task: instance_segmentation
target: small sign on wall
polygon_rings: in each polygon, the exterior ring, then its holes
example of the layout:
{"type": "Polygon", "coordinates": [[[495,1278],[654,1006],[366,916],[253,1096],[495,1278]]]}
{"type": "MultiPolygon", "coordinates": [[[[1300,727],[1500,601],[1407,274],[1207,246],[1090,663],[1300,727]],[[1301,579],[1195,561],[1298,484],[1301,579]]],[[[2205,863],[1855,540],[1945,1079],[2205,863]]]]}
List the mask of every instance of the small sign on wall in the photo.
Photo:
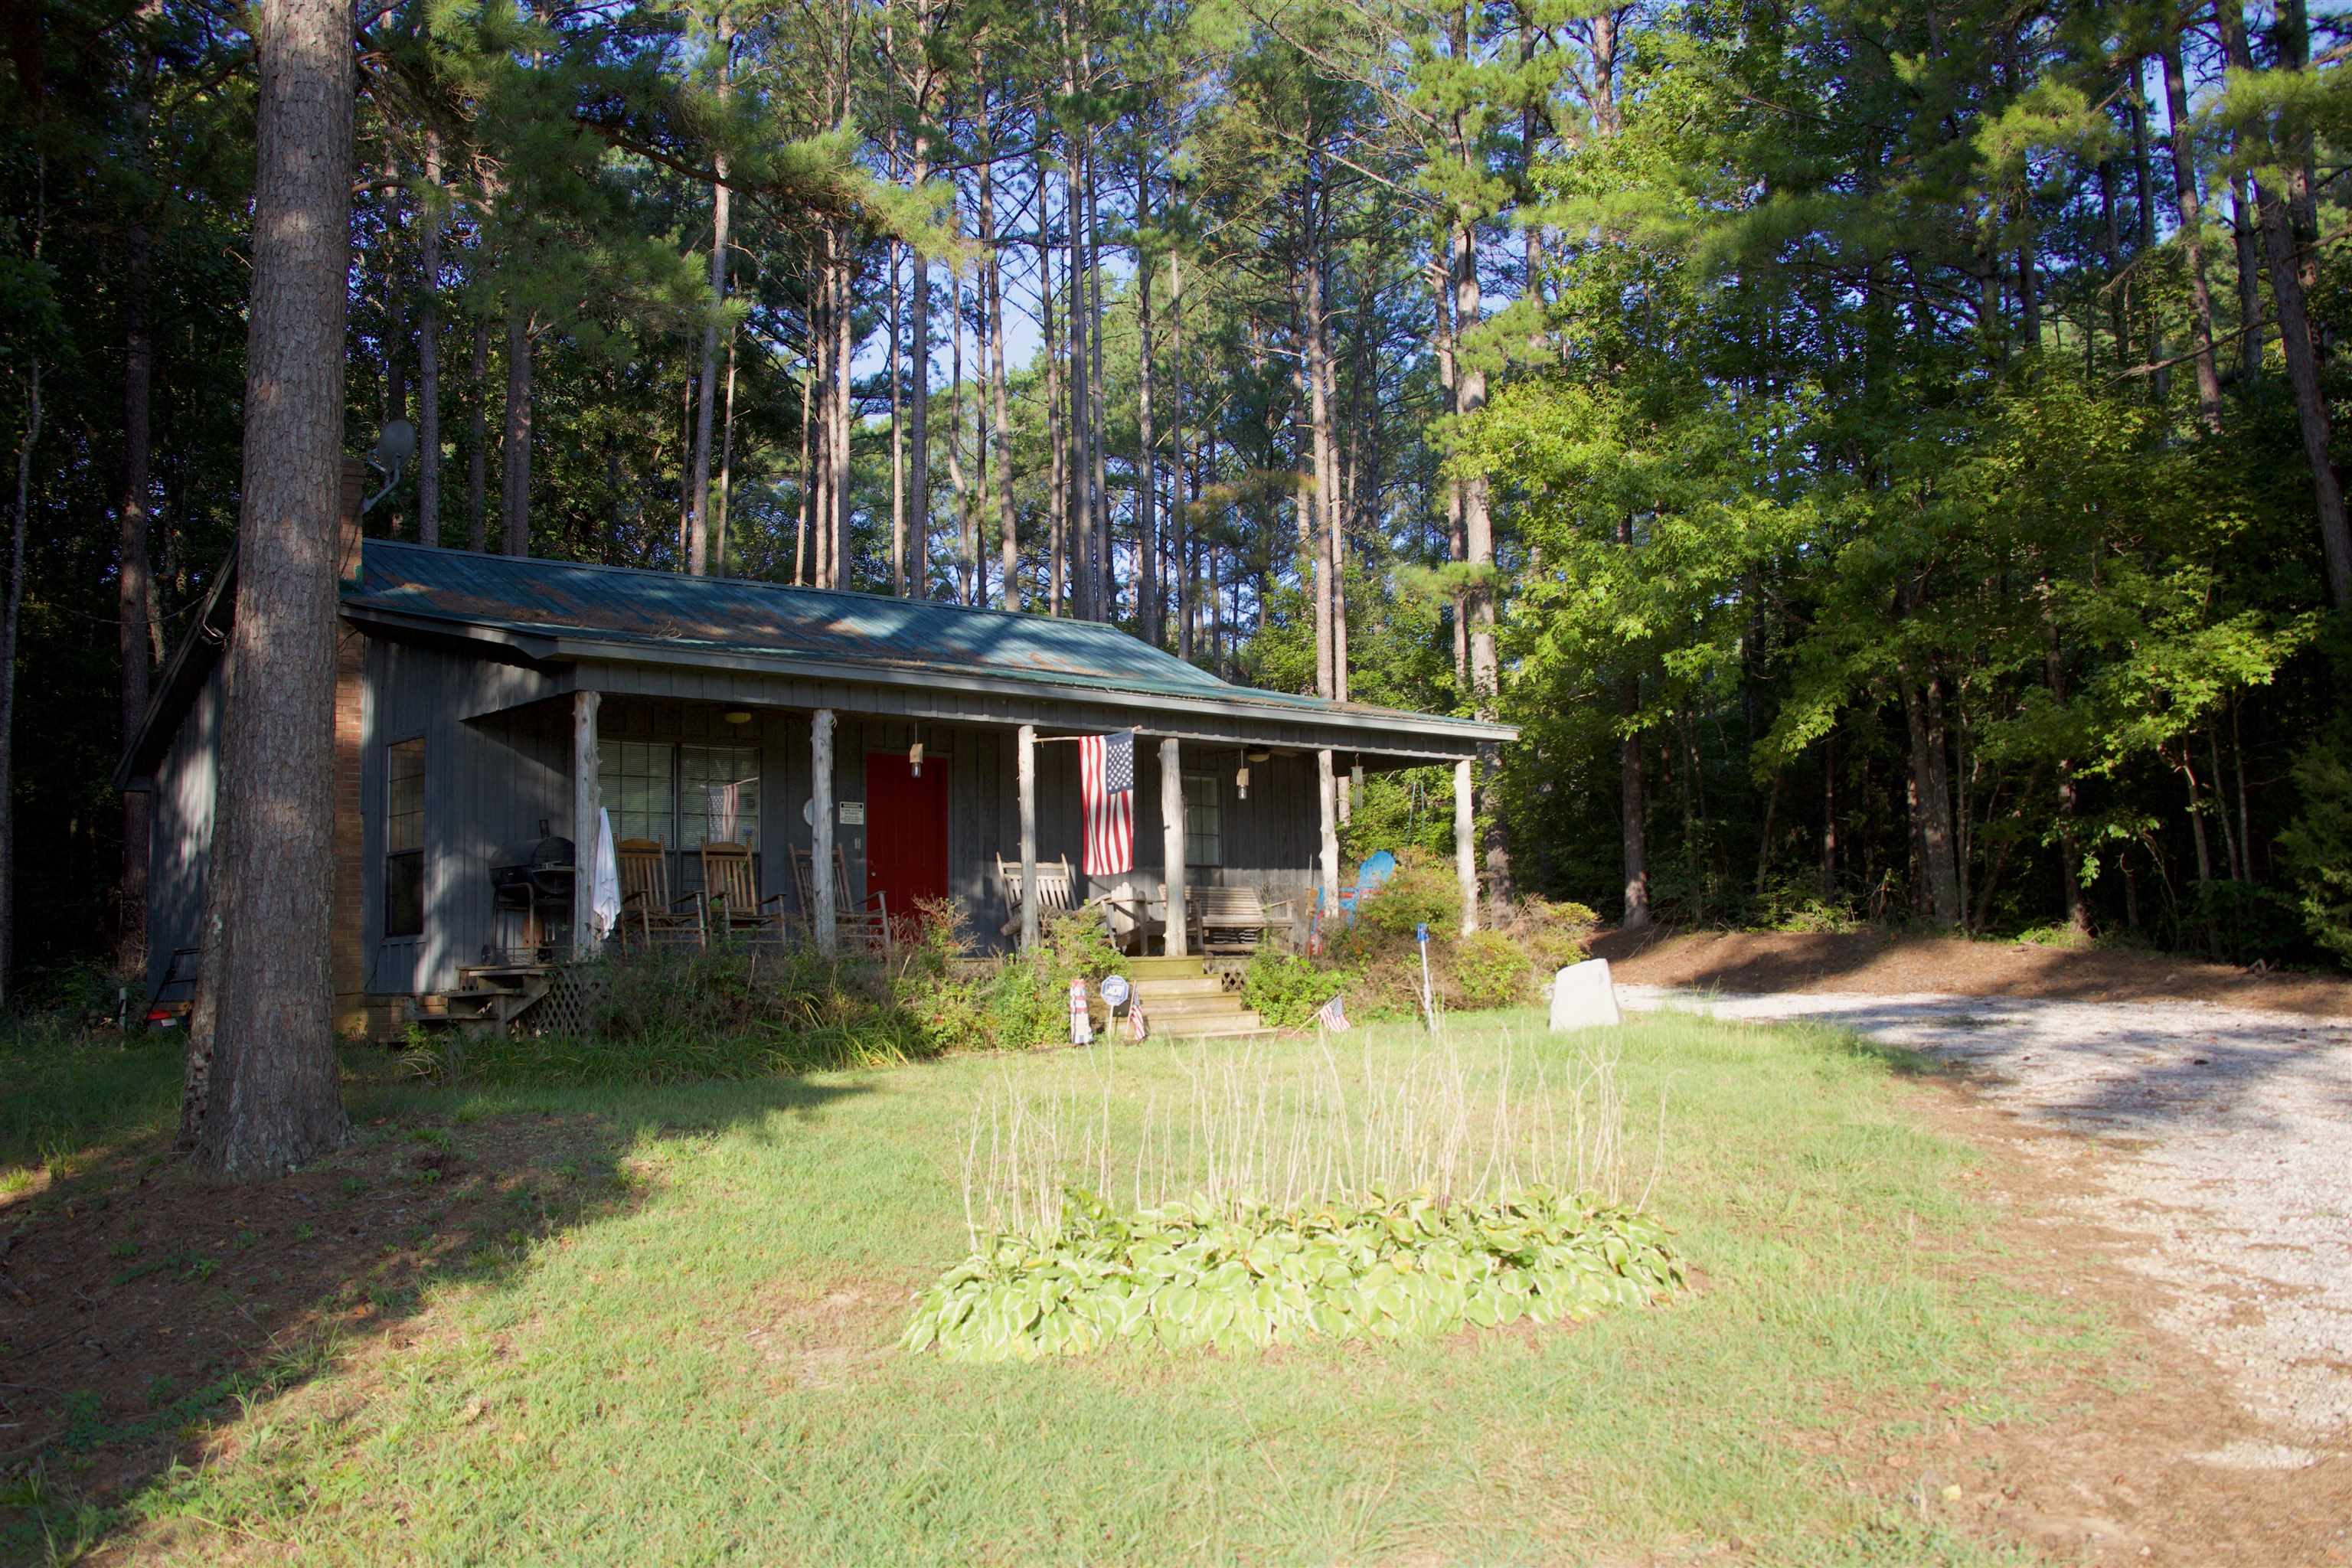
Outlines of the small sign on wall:
{"type": "Polygon", "coordinates": [[[844,801],[839,804],[839,820],[844,825],[864,825],[866,821],[866,804],[861,801],[844,801]]]}

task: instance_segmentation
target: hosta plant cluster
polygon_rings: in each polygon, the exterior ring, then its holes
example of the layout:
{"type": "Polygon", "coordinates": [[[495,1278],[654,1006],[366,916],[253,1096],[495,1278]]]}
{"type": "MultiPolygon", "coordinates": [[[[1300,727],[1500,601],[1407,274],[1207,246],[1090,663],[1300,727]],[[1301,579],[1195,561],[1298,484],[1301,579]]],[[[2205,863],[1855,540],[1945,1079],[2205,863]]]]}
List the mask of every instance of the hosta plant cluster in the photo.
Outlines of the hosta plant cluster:
{"type": "Polygon", "coordinates": [[[1118,1213],[1086,1190],[1071,1190],[1055,1235],[999,1235],[921,1294],[902,1342],[911,1352],[934,1349],[951,1360],[987,1362],[1089,1352],[1118,1338],[1170,1348],[1203,1344],[1228,1352],[1326,1337],[1423,1338],[1461,1328],[1588,1317],[1608,1307],[1643,1304],[1679,1288],[1683,1270],[1662,1226],[1641,1214],[1544,1188],[1500,1199],[1442,1204],[1426,1194],[1370,1196],[1295,1210],[1202,1196],[1142,1212],[1118,1213]]]}

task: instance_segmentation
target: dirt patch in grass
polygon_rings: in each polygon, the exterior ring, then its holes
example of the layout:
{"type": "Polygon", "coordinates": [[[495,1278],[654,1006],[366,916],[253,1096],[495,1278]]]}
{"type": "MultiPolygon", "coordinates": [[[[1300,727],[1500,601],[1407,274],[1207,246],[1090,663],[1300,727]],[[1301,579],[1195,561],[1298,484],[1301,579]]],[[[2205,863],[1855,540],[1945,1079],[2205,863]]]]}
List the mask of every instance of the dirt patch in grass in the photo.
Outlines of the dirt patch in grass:
{"type": "Polygon", "coordinates": [[[2178,955],[2105,948],[2071,949],[1867,931],[1816,933],[1748,931],[1679,933],[1654,931],[1604,932],[1591,946],[1594,955],[1611,960],[1614,978],[1624,984],[1713,989],[1738,993],[1819,992],[1893,994],[1929,993],[2095,1002],[2188,1000],[2327,1017],[2352,1017],[2352,976],[2283,972],[2254,972],[2178,955]]]}
{"type": "Polygon", "coordinates": [[[2032,1126],[1956,1085],[1925,1085],[1910,1091],[1923,1120],[1984,1155],[1966,1179],[2016,1224],[2007,1231],[2008,1258],[1969,1262],[2035,1296],[2096,1306],[2121,1331],[2116,1353],[2030,1390],[2021,1415],[1989,1412],[1955,1393],[1920,1409],[1840,1412],[1817,1447],[1851,1486],[1912,1513],[1990,1540],[2022,1543],[2061,1563],[2339,1566],[2352,1563],[2352,1452],[2269,1428],[2248,1411],[2224,1369],[2154,1321],[2162,1288],[2126,1264],[2146,1239],[2084,1224],[2063,1212],[2066,1199],[2095,1183],[2099,1163],[2129,1156],[2090,1139],[2032,1126]]]}
{"type": "Polygon", "coordinates": [[[39,1526],[35,1514],[59,1502],[102,1509],[169,1465],[205,1453],[243,1400],[288,1393],[372,1340],[397,1346],[428,1285],[497,1274],[556,1229],[630,1202],[635,1186],[617,1162],[618,1135],[593,1115],[488,1117],[465,1126],[408,1120],[361,1125],[352,1144],[328,1162],[276,1183],[224,1188],[199,1182],[177,1156],[150,1143],[0,1203],[0,1473],[16,1482],[0,1499],[0,1558],[39,1526]]]}

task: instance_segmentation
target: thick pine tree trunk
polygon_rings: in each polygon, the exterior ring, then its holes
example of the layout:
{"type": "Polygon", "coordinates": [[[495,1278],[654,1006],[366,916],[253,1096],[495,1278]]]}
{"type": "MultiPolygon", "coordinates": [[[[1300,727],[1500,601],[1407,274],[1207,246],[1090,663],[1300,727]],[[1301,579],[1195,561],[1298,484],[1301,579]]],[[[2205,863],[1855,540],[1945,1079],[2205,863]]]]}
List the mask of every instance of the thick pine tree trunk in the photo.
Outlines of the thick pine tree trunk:
{"type": "Polygon", "coordinates": [[[347,1135],[331,1025],[331,921],[321,918],[320,892],[333,886],[334,757],[332,748],[350,191],[353,131],[351,0],[261,0],[258,139],[236,625],[226,652],[218,806],[211,874],[220,883],[221,944],[204,978],[217,1000],[211,1079],[194,1153],[199,1167],[220,1176],[247,1179],[279,1174],[336,1147],[347,1135]]]}
{"type": "Polygon", "coordinates": [[[505,554],[517,557],[529,555],[531,455],[533,349],[529,310],[518,303],[509,303],[506,326],[506,401],[501,447],[502,467],[501,498],[505,554]]]}
{"type": "MultiPolygon", "coordinates": [[[[714,157],[715,179],[712,196],[712,246],[709,267],[712,310],[704,326],[695,424],[688,570],[692,575],[707,574],[710,542],[710,490],[721,345],[721,321],[728,296],[731,209],[728,158],[721,153],[714,157]]],[[[716,32],[721,57],[716,93],[721,103],[729,94],[733,24],[722,9],[716,32]]]]}
{"type": "Polygon", "coordinates": [[[1091,588],[1095,620],[1111,621],[1116,609],[1107,468],[1107,388],[1104,369],[1104,323],[1097,185],[1097,159],[1092,130],[1087,133],[1085,170],[1087,247],[1087,352],[1090,356],[1087,424],[1089,547],[1095,568],[1091,588]]]}
{"type": "Polygon", "coordinates": [[[1310,576],[1313,602],[1317,694],[1328,700],[1337,697],[1328,495],[1324,486],[1328,424],[1322,374],[1321,279],[1309,237],[1309,253],[1300,265],[1300,338],[1304,353],[1298,381],[1306,416],[1306,471],[1301,474],[1298,495],[1300,542],[1312,555],[1310,576]]]}
{"type": "Polygon", "coordinates": [[[2194,361],[2200,419],[2215,434],[2221,430],[2221,386],[2214,346],[2215,322],[2201,232],[2202,217],[2196,172],[2179,24],[2176,16],[2165,30],[2162,58],[2177,213],[2187,261],[2196,341],[2194,361]]]}
{"type": "MultiPolygon", "coordinates": [[[[2330,456],[2333,420],[2320,381],[2315,331],[2309,312],[2304,266],[2298,250],[2293,206],[2300,195],[2294,185],[2298,171],[2290,160],[2285,192],[2271,189],[2268,181],[2255,180],[2253,192],[2280,331],[2281,343],[2312,479],[2331,604],[2339,610],[2352,605],[2352,527],[2347,521],[2342,487],[2330,456]]],[[[2252,69],[2243,22],[2235,0],[2220,0],[2217,8],[2231,72],[2252,69]]]]}
{"type": "Polygon", "coordinates": [[[1641,736],[1634,724],[1640,711],[1639,678],[1628,678],[1618,684],[1619,716],[1625,728],[1620,742],[1622,866],[1623,876],[1623,930],[1643,930],[1653,922],[1646,850],[1646,784],[1641,736]]]}
{"type": "Polygon", "coordinates": [[[1182,280],[1180,257],[1171,249],[1170,306],[1171,480],[1168,521],[1177,650],[1179,657],[1190,661],[1193,648],[1192,607],[1195,597],[1190,563],[1189,520],[1187,506],[1190,468],[1187,460],[1184,428],[1185,395],[1182,324],[1182,280]]]}
{"type": "Polygon", "coordinates": [[[488,421],[489,331],[487,318],[477,318],[473,327],[470,364],[473,396],[469,420],[468,483],[469,521],[468,548],[478,553],[487,548],[487,478],[488,446],[488,421]]]}
{"type": "MultiPolygon", "coordinates": [[[[1069,584],[1073,614],[1079,618],[1097,618],[1091,552],[1094,511],[1090,491],[1089,425],[1092,405],[1089,394],[1086,290],[1084,138],[1076,130],[1064,129],[1064,211],[1068,255],[1065,274],[1067,284],[1068,416],[1067,448],[1069,584]]],[[[1069,0],[1057,5],[1065,100],[1076,103],[1080,83],[1069,0]]]]}
{"type": "Polygon", "coordinates": [[[1066,612],[1069,481],[1064,403],[1060,372],[1061,346],[1057,333],[1047,207],[1047,182],[1041,152],[1037,179],[1040,329],[1044,346],[1049,460],[1048,505],[1048,614],[1059,617],[1066,612]]]}
{"type": "MultiPolygon", "coordinates": [[[[929,376],[930,318],[930,271],[928,258],[919,249],[913,254],[910,289],[911,343],[908,421],[909,470],[906,529],[912,589],[918,597],[928,595],[930,524],[929,376]]],[[[928,139],[918,132],[913,177],[918,187],[928,178],[928,139]]]]}
{"type": "MultiPolygon", "coordinates": [[[[148,318],[152,274],[152,241],[143,214],[134,217],[126,235],[123,288],[125,354],[123,474],[118,518],[118,647],[121,668],[121,738],[127,748],[143,718],[151,696],[152,583],[150,555],[153,338],[148,318]]],[[[115,907],[117,969],[131,975],[144,971],[152,793],[128,790],[122,795],[122,843],[115,907]]],[[[152,79],[152,50],[142,54],[140,120],[143,135],[145,83],[152,79]]]]}
{"type": "MultiPolygon", "coordinates": [[[[1017,613],[1024,605],[1019,576],[1020,554],[1013,490],[1013,434],[1008,398],[1002,260],[996,239],[993,191],[993,144],[990,142],[992,156],[981,171],[979,217],[984,256],[983,287],[989,324],[988,371],[992,422],[992,440],[996,455],[996,500],[1000,538],[1002,607],[1017,613]]],[[[983,139],[988,139],[985,90],[982,97],[983,139]]]]}
{"type": "Polygon", "coordinates": [[[1949,773],[1940,707],[1931,679],[1925,689],[1906,680],[1903,694],[1910,751],[1914,836],[1921,855],[1929,914],[1937,926],[1958,927],[1964,914],[1957,857],[1953,840],[1949,773]]]}
{"type": "MultiPolygon", "coordinates": [[[[1154,259],[1139,240],[1137,256],[1139,350],[1139,431],[1137,516],[1138,585],[1140,637],[1156,648],[1163,644],[1164,612],[1157,511],[1158,457],[1155,428],[1152,300],[1154,259]]],[[[1139,152],[1137,197],[1139,227],[1150,222],[1150,154],[1147,146],[1139,152]]]]}
{"type": "Polygon", "coordinates": [[[2259,220],[2254,212],[2249,178],[2242,169],[2231,174],[2231,222],[2239,300],[2239,332],[2238,375],[2249,386],[2260,377],[2263,356],[2263,314],[2261,305],[2260,280],[2263,268],[2258,234],[2259,220]]]}
{"type": "Polygon", "coordinates": [[[830,521],[832,574],[827,585],[835,588],[854,587],[850,558],[853,493],[851,437],[854,413],[853,377],[854,252],[845,236],[836,231],[833,355],[835,378],[831,429],[833,450],[831,468],[834,478],[835,507],[830,521]]]}
{"type": "Polygon", "coordinates": [[[420,272],[418,294],[418,448],[417,489],[419,542],[430,546],[439,545],[442,473],[439,352],[441,326],[439,290],[444,217],[439,205],[443,174],[438,132],[427,127],[424,134],[424,174],[433,204],[420,227],[420,272]]]}

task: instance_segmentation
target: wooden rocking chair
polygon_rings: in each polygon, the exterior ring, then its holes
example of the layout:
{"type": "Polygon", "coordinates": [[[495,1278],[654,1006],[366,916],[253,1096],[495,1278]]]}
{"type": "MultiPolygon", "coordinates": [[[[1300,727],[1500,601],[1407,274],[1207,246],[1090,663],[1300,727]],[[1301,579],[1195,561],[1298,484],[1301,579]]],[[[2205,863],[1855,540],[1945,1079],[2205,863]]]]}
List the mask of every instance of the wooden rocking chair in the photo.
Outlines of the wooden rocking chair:
{"type": "Polygon", "coordinates": [[[782,894],[759,898],[752,854],[748,847],[735,842],[705,843],[700,852],[704,881],[703,900],[714,928],[724,936],[744,933],[755,942],[764,937],[781,942],[785,939],[788,919],[782,894]]]}
{"type": "Polygon", "coordinates": [[[669,892],[668,855],[660,840],[648,838],[625,838],[614,846],[622,896],[618,932],[625,949],[633,930],[643,945],[649,950],[656,939],[708,945],[702,900],[692,895],[674,899],[669,892]]]}
{"type": "MultiPolygon", "coordinates": [[[[1054,861],[1039,860],[1036,864],[1040,928],[1049,915],[1073,913],[1076,907],[1076,880],[1070,861],[1066,857],[1054,861]]],[[[1024,896],[1021,862],[1008,859],[996,856],[997,872],[1011,917],[1001,926],[1001,934],[1010,935],[1021,930],[1024,896]]]]}
{"type": "MultiPolygon", "coordinates": [[[[837,845],[834,854],[834,900],[836,932],[842,943],[853,951],[890,954],[896,951],[885,894],[877,890],[860,903],[851,894],[845,854],[837,845]]],[[[791,853],[800,906],[814,931],[815,906],[813,895],[813,850],[795,847],[791,853]]]]}

